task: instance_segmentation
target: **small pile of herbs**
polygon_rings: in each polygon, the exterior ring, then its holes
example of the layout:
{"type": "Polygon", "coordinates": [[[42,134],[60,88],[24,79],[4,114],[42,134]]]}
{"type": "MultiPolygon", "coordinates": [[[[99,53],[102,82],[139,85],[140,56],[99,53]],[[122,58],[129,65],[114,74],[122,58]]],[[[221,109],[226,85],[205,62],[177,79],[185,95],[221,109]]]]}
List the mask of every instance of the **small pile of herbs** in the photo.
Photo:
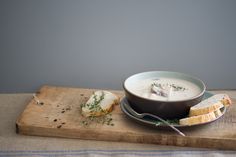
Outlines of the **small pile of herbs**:
{"type": "Polygon", "coordinates": [[[114,126],[114,122],[113,124],[112,119],[113,121],[112,116],[111,114],[107,114],[107,115],[96,117],[98,116],[90,116],[86,118],[82,121],[81,122],[82,125],[87,126],[93,123],[101,124],[105,125],[103,124],[110,126],[114,126]]]}

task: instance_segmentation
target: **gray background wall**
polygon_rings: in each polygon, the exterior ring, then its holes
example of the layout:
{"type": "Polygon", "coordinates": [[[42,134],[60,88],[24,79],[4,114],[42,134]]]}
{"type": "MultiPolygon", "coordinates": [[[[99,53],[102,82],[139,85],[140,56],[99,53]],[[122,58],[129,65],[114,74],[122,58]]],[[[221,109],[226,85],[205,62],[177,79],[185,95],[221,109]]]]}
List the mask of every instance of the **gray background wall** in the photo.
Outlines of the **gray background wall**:
{"type": "Polygon", "coordinates": [[[76,87],[122,89],[122,81],[131,74],[152,70],[167,70],[183,72],[199,77],[206,83],[208,89],[225,88],[236,89],[236,71],[236,0],[230,0],[109,0],[19,0],[0,0],[0,92],[34,92],[43,84],[70,86],[76,87]]]}

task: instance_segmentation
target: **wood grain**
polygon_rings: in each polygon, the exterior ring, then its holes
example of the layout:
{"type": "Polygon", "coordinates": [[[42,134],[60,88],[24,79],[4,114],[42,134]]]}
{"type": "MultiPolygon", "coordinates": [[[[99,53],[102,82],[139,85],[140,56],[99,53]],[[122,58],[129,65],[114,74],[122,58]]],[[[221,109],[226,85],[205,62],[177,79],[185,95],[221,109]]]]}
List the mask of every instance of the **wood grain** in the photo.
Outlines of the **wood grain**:
{"type": "MultiPolygon", "coordinates": [[[[93,122],[88,125],[83,125],[82,122],[84,118],[81,114],[80,104],[86,102],[90,96],[97,89],[69,88],[65,87],[43,86],[37,93],[38,99],[44,103],[43,105],[37,104],[33,98],[16,121],[16,129],[17,133],[28,135],[48,136],[72,138],[112,141],[121,141],[141,143],[148,143],[166,145],[211,148],[236,150],[236,106],[233,104],[228,110],[224,116],[215,122],[204,126],[184,129],[182,130],[187,136],[183,137],[170,130],[162,130],[155,128],[146,127],[129,119],[120,109],[119,105],[115,106],[112,115],[114,126],[93,122]]],[[[120,98],[124,96],[122,91],[110,91],[119,96],[120,98]]]]}

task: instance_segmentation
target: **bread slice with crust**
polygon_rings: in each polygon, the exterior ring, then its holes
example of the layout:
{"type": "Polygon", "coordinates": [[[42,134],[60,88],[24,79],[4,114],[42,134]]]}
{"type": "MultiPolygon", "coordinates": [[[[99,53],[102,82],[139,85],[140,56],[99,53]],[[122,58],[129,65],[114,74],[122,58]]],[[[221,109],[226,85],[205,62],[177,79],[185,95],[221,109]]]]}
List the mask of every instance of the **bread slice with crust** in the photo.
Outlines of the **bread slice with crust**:
{"type": "Polygon", "coordinates": [[[228,95],[224,94],[217,94],[209,98],[190,108],[189,117],[181,119],[180,118],[179,124],[182,125],[188,125],[188,126],[192,125],[199,124],[212,121],[221,116],[222,115],[221,108],[226,107],[232,104],[232,102],[228,95]]]}
{"type": "Polygon", "coordinates": [[[81,106],[82,115],[86,117],[95,116],[101,116],[106,114],[112,111],[114,105],[118,104],[119,102],[119,97],[112,93],[108,91],[104,91],[101,90],[97,91],[92,94],[87,102],[81,106]]]}
{"type": "Polygon", "coordinates": [[[233,103],[232,102],[228,95],[224,94],[217,94],[213,96],[205,100],[204,100],[198,104],[190,108],[189,115],[190,117],[193,116],[201,115],[209,113],[226,106],[228,106],[233,103]]]}
{"type": "Polygon", "coordinates": [[[230,98],[227,94],[216,94],[215,96],[214,94],[216,101],[217,99],[220,100],[223,105],[227,107],[228,106],[232,104],[232,100],[230,98]]]}
{"type": "Polygon", "coordinates": [[[179,124],[182,125],[188,125],[188,126],[192,125],[199,124],[207,122],[209,122],[216,119],[216,118],[221,116],[222,115],[222,111],[221,113],[220,109],[218,109],[212,112],[210,112],[206,114],[194,116],[181,119],[180,118],[179,124]]]}
{"type": "Polygon", "coordinates": [[[200,115],[206,114],[214,111],[223,107],[225,106],[219,101],[219,102],[214,103],[210,104],[206,103],[206,104],[201,102],[201,103],[197,105],[190,108],[189,117],[200,115]]]}

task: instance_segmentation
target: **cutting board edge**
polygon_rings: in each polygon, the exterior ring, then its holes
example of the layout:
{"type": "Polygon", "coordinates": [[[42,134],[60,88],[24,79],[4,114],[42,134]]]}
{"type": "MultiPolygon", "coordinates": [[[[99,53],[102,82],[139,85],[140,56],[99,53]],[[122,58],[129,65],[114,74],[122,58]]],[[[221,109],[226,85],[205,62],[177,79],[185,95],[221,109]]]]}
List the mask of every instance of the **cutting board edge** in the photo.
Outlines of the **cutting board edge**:
{"type": "Polygon", "coordinates": [[[188,136],[184,137],[177,135],[158,135],[154,134],[150,135],[150,134],[145,136],[138,134],[132,136],[132,133],[127,133],[126,136],[122,136],[122,134],[118,132],[116,133],[112,130],[112,134],[116,134],[116,137],[116,138],[111,139],[113,138],[106,137],[106,136],[105,132],[104,134],[100,132],[94,131],[94,135],[96,132],[96,136],[89,137],[84,137],[84,133],[79,130],[64,129],[58,129],[58,133],[55,133],[55,130],[41,127],[32,126],[28,126],[17,121],[16,124],[16,132],[17,134],[38,136],[51,137],[70,138],[84,140],[108,141],[119,142],[142,143],[151,144],[168,145],[186,147],[190,147],[207,148],[223,150],[236,150],[236,139],[225,138],[221,138],[195,137],[197,136],[193,137],[188,136]],[[62,132],[66,130],[69,131],[66,135],[62,132]],[[47,130],[47,132],[43,131],[47,130]],[[200,145],[198,144],[201,143],[200,145]]]}

